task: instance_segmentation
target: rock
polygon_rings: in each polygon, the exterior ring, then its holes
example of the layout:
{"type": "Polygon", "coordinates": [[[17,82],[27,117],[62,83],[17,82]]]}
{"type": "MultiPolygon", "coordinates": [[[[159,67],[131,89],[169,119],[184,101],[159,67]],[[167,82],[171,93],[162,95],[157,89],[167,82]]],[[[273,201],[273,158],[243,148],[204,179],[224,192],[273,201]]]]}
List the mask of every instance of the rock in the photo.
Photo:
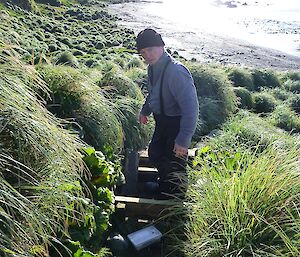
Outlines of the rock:
{"type": "Polygon", "coordinates": [[[128,242],[121,234],[117,233],[113,233],[108,239],[108,243],[112,252],[114,255],[115,256],[121,256],[125,254],[127,252],[128,248],[128,242]]]}

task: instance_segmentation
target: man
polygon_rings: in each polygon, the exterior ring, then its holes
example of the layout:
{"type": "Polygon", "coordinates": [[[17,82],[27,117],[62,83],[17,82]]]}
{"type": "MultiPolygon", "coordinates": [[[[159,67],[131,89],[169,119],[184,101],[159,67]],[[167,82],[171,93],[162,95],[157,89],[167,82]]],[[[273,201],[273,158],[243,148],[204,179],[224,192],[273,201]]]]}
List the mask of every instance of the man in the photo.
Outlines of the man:
{"type": "Polygon", "coordinates": [[[158,169],[159,175],[159,188],[161,192],[171,195],[185,191],[187,186],[182,186],[187,177],[186,174],[186,163],[189,146],[196,127],[199,109],[196,91],[191,74],[185,66],[171,57],[165,50],[165,44],[160,35],[152,29],[145,29],[139,33],[136,39],[136,44],[137,50],[142,56],[148,65],[148,94],[139,116],[140,123],[147,124],[149,116],[152,112],[155,120],[155,130],[148,149],[149,159],[158,169]]]}

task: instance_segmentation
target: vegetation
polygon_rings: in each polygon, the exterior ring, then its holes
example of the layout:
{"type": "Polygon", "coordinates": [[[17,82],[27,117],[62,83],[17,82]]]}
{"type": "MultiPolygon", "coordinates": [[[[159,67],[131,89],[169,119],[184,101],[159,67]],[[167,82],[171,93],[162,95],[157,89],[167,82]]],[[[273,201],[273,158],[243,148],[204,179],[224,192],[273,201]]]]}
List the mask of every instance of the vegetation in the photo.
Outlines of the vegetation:
{"type": "MultiPolygon", "coordinates": [[[[105,248],[110,226],[110,217],[114,210],[114,189],[124,182],[120,164],[120,158],[125,149],[139,150],[147,146],[153,127],[153,120],[148,127],[140,125],[136,119],[144,99],[145,86],[147,82],[145,65],[134,49],[134,34],[130,29],[117,27],[116,18],[105,11],[106,4],[100,1],[84,0],[42,0],[10,1],[0,0],[0,73],[0,173],[1,181],[0,200],[0,256],[109,256],[109,251],[105,248]]],[[[174,256],[179,256],[178,245],[186,256],[299,256],[299,196],[300,188],[298,167],[299,145],[299,86],[300,76],[298,72],[278,73],[274,71],[232,67],[212,66],[182,60],[189,67],[194,79],[200,105],[200,117],[193,143],[200,141],[202,146],[190,170],[190,183],[186,202],[175,210],[177,220],[181,218],[178,229],[169,233],[176,246],[174,256]]]]}
{"type": "Polygon", "coordinates": [[[234,68],[229,69],[228,73],[228,77],[232,82],[234,86],[239,87],[243,87],[249,90],[250,91],[254,91],[255,87],[254,86],[254,79],[251,73],[251,72],[246,69],[243,69],[234,67],[234,68]]]}
{"type": "Polygon", "coordinates": [[[295,142],[293,138],[284,132],[276,131],[270,124],[255,116],[243,112],[227,123],[221,133],[199,150],[197,157],[193,163],[193,170],[190,174],[190,186],[185,207],[179,206],[175,209],[176,213],[185,212],[180,224],[185,230],[186,237],[183,241],[179,236],[171,233],[170,238],[176,238],[173,250],[178,251],[177,247],[184,250],[184,256],[286,256],[297,256],[299,252],[299,193],[300,179],[298,170],[299,152],[299,147],[295,142]],[[256,141],[250,140],[256,137],[256,141]]]}
{"type": "Polygon", "coordinates": [[[208,134],[212,130],[217,128],[236,110],[237,100],[230,83],[224,71],[217,67],[208,67],[203,65],[195,64],[190,64],[189,67],[194,80],[198,96],[199,102],[199,120],[195,135],[195,138],[198,139],[202,136],[208,134]]]}

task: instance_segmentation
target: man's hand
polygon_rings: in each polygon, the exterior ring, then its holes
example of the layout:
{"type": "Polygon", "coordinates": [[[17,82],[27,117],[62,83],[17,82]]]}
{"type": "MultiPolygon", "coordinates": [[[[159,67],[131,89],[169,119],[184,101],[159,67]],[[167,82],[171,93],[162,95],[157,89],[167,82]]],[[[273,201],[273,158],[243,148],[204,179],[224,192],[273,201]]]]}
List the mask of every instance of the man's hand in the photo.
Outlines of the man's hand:
{"type": "Polygon", "coordinates": [[[148,122],[148,117],[144,115],[140,114],[139,117],[139,122],[142,124],[147,124],[148,122]]]}
{"type": "Polygon", "coordinates": [[[180,158],[181,157],[186,157],[188,153],[188,148],[180,146],[181,145],[175,144],[174,147],[173,152],[174,152],[176,157],[180,158]]]}

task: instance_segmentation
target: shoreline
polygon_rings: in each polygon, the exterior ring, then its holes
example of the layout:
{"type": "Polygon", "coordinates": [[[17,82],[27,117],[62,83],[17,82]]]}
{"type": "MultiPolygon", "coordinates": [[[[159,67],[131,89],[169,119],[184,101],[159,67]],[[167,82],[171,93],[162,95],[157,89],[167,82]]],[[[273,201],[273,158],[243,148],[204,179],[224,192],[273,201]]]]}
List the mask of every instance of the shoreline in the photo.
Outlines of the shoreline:
{"type": "Polygon", "coordinates": [[[147,27],[151,27],[161,33],[165,41],[167,47],[173,51],[177,51],[180,55],[189,60],[194,59],[203,63],[217,63],[227,65],[235,65],[252,68],[270,68],[276,70],[300,70],[300,57],[288,54],[275,49],[260,46],[252,44],[246,41],[228,36],[214,34],[201,31],[197,32],[181,27],[176,27],[176,25],[158,16],[146,13],[141,11],[140,6],[148,3],[144,2],[138,4],[134,2],[129,3],[110,4],[107,9],[110,12],[120,18],[118,24],[131,29],[137,34],[141,30],[147,27]]]}

